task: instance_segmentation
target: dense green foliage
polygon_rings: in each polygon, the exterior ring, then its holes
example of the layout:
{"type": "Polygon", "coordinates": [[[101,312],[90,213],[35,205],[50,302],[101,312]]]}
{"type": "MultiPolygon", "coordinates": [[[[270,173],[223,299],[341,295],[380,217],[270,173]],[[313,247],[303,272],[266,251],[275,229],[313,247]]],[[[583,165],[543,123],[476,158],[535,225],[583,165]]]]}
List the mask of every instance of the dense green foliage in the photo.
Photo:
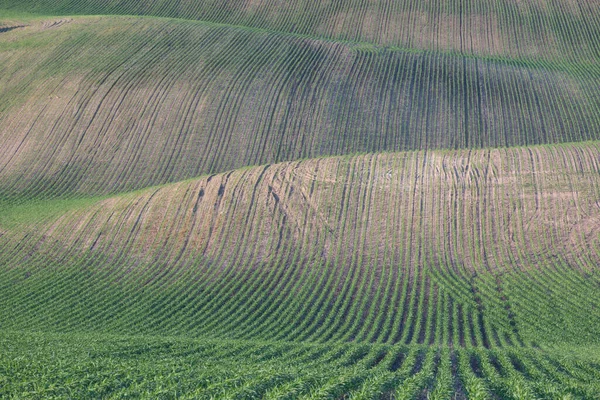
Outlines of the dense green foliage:
{"type": "Polygon", "coordinates": [[[345,392],[354,399],[387,398],[411,398],[429,392],[429,399],[463,398],[488,399],[501,397],[518,399],[529,398],[561,399],[582,397],[595,398],[600,395],[598,359],[592,356],[577,356],[577,348],[569,351],[450,349],[440,349],[423,346],[397,346],[346,344],[327,345],[280,342],[206,340],[134,336],[65,335],[42,333],[0,332],[0,396],[23,398],[222,398],[311,399],[340,398],[345,392]]]}
{"type": "Polygon", "coordinates": [[[599,399],[600,393],[600,6],[593,0],[382,0],[307,1],[249,0],[0,0],[0,398],[452,399],[599,399]]]}

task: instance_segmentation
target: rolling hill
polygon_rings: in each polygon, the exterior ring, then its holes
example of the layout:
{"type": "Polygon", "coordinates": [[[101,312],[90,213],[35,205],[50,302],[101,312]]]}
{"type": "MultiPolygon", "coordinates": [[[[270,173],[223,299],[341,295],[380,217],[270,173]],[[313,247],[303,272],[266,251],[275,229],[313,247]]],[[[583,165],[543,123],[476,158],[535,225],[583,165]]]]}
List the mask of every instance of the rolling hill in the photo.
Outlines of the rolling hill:
{"type": "Polygon", "coordinates": [[[210,24],[121,17],[117,18],[68,18],[41,21],[4,33],[1,84],[0,129],[3,145],[0,154],[0,189],[5,197],[46,197],[66,194],[104,194],[131,190],[249,166],[330,155],[427,149],[478,148],[568,142],[600,139],[599,69],[590,63],[502,60],[433,52],[418,52],[320,40],[210,24]]]}
{"type": "Polygon", "coordinates": [[[600,399],[600,91],[600,8],[594,1],[365,1],[270,1],[0,0],[0,398],[450,399],[600,399]]]}
{"type": "Polygon", "coordinates": [[[23,12],[47,15],[143,15],[205,21],[272,31],[320,37],[340,41],[368,42],[383,46],[394,46],[437,51],[449,51],[467,54],[525,57],[553,57],[563,60],[573,58],[596,62],[600,48],[600,35],[599,4],[592,0],[540,0],[522,1],[500,0],[466,0],[444,2],[437,0],[385,0],[381,1],[359,0],[327,0],[316,2],[308,0],[276,1],[272,0],[210,0],[201,2],[193,0],[149,0],[145,1],[123,0],[100,1],[96,0],[1,0],[0,9],[12,12],[23,12]]]}

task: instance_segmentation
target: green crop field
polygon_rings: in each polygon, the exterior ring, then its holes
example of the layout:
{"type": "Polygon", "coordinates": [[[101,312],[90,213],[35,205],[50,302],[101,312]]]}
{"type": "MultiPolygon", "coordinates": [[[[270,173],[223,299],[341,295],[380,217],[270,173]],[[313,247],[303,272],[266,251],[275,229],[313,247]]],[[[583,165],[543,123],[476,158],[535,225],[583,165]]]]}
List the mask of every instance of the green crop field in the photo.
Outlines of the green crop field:
{"type": "Polygon", "coordinates": [[[325,0],[0,0],[0,398],[17,399],[453,399],[600,399],[600,3],[594,0],[325,0]]]}

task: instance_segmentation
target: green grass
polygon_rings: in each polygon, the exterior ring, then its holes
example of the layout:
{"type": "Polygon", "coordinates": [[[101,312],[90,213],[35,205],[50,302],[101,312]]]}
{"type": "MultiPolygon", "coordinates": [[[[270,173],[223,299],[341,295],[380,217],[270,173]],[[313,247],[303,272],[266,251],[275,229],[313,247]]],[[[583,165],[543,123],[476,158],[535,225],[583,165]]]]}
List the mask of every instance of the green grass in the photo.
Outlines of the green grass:
{"type": "Polygon", "coordinates": [[[16,204],[12,202],[0,203],[0,227],[12,229],[29,225],[34,225],[42,221],[54,220],[67,212],[86,207],[98,202],[100,198],[75,198],[73,199],[39,200],[29,201],[20,204],[16,204]]]}

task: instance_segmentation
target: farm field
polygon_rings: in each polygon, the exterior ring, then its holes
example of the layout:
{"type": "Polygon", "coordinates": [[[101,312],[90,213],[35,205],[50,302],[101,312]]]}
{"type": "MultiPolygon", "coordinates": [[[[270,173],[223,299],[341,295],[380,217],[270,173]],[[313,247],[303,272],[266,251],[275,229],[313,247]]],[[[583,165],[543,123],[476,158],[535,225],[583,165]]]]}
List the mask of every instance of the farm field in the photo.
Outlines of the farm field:
{"type": "MultiPolygon", "coordinates": [[[[510,373],[533,394],[545,387],[594,398],[599,392],[591,378],[572,381],[573,388],[536,383],[546,371],[533,360],[526,373],[520,357],[550,357],[552,350],[583,346],[598,346],[600,315],[597,298],[599,274],[600,143],[588,143],[493,150],[429,151],[321,158],[238,170],[115,196],[57,200],[4,207],[0,221],[2,276],[0,290],[0,326],[11,331],[44,331],[129,336],[139,334],[241,341],[276,341],[291,351],[303,343],[334,345],[357,344],[356,358],[372,364],[382,349],[398,352],[400,348],[431,355],[418,362],[428,368],[410,389],[412,394],[435,389],[437,380],[448,379],[444,393],[463,393],[471,383],[487,393],[503,390],[487,377],[472,382],[458,374],[458,349],[478,352],[499,351],[507,364],[489,372],[508,379],[510,373]],[[446,367],[447,377],[430,374],[446,367]]],[[[400,377],[384,364],[377,371],[394,382],[386,392],[404,387],[405,373],[400,377]]],[[[372,396],[388,386],[377,380],[369,389],[372,396]]],[[[594,363],[575,358],[594,372],[594,363]]],[[[567,373],[548,379],[567,379],[567,373]]],[[[363,375],[355,384],[362,388],[363,375]]]]}
{"type": "Polygon", "coordinates": [[[480,58],[448,53],[411,51],[320,40],[203,23],[142,18],[93,18],[44,19],[2,34],[2,65],[0,119],[0,191],[4,197],[50,197],[66,194],[101,194],[132,190],[248,166],[322,156],[372,152],[456,148],[477,148],[595,140],[600,139],[600,67],[583,61],[529,60],[480,58]]]}
{"type": "Polygon", "coordinates": [[[4,397],[57,398],[258,398],[272,399],[289,398],[338,398],[346,394],[354,398],[417,398],[430,388],[429,398],[489,398],[490,389],[496,393],[493,398],[596,398],[598,394],[597,354],[590,354],[590,349],[573,348],[540,352],[530,349],[441,348],[419,345],[304,344],[283,342],[242,341],[136,336],[127,337],[106,335],[0,332],[0,343],[3,347],[0,359],[10,373],[4,375],[0,392],[4,397]]]}
{"type": "Polygon", "coordinates": [[[525,57],[555,57],[563,60],[574,58],[597,62],[600,36],[600,4],[592,0],[539,0],[523,1],[501,0],[458,0],[454,1],[426,0],[377,1],[363,0],[327,0],[316,2],[308,0],[276,1],[270,0],[209,0],[205,1],[185,0],[149,0],[145,1],[123,0],[102,1],[94,0],[0,0],[0,9],[12,12],[23,12],[47,15],[142,15],[197,20],[277,32],[304,35],[340,41],[368,42],[383,46],[394,46],[437,51],[448,51],[466,54],[525,57]]]}
{"type": "Polygon", "coordinates": [[[0,398],[375,399],[599,399],[600,393],[600,5],[592,0],[326,1],[0,0],[0,398]]]}

